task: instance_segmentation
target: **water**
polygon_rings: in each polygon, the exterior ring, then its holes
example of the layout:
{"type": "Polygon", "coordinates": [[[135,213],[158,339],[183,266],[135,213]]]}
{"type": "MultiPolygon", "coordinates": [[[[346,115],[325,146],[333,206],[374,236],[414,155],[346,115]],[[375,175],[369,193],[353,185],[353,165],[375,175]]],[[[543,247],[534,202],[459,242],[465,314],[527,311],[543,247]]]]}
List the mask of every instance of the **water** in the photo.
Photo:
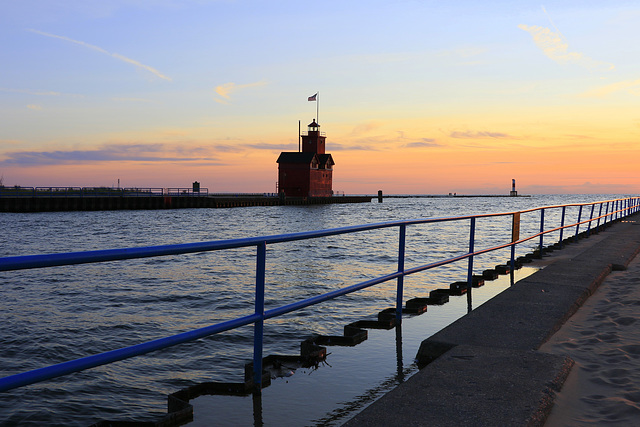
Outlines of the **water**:
{"type": "MultiPolygon", "coordinates": [[[[193,329],[253,312],[255,248],[200,254],[0,273],[0,298],[4,303],[0,316],[0,376],[5,376],[193,329]]],[[[615,196],[573,195],[520,198],[387,198],[384,203],[215,209],[0,214],[3,235],[0,256],[8,256],[194,242],[305,231],[395,220],[512,211],[553,204],[601,201],[615,196]]],[[[0,425],[88,425],[103,419],[153,421],[165,414],[167,395],[193,384],[210,381],[242,382],[244,363],[252,358],[252,326],[243,328],[143,356],[0,394],[0,425]]],[[[205,396],[194,400],[194,425],[252,425],[258,418],[265,425],[337,424],[416,370],[412,362],[420,341],[466,312],[466,298],[453,298],[451,303],[404,322],[401,331],[369,331],[369,340],[354,348],[330,347],[326,365],[315,371],[296,370],[294,377],[277,380],[263,391],[261,403],[251,397],[205,396]]],[[[266,304],[267,309],[393,272],[397,267],[397,229],[386,230],[274,245],[267,247],[266,304]]],[[[298,354],[300,342],[312,334],[338,335],[346,323],[374,316],[380,310],[394,305],[395,282],[391,282],[266,322],[264,354],[298,354]]],[[[409,227],[407,231],[406,268],[467,252],[468,221],[409,227]]],[[[405,299],[428,295],[429,291],[466,278],[466,261],[405,278],[405,299]]],[[[509,241],[510,217],[477,221],[476,249],[509,241]]],[[[508,260],[508,250],[479,256],[474,263],[477,272],[508,260]]],[[[504,282],[473,290],[476,307],[509,285],[504,282]]],[[[539,230],[539,213],[523,214],[521,235],[539,230]]],[[[559,211],[545,213],[545,223],[559,225],[559,211]]],[[[521,256],[540,242],[535,239],[517,250],[521,256]]],[[[577,209],[567,209],[568,221],[576,221],[577,209]]],[[[545,245],[559,238],[555,235],[545,239],[545,245]]]]}

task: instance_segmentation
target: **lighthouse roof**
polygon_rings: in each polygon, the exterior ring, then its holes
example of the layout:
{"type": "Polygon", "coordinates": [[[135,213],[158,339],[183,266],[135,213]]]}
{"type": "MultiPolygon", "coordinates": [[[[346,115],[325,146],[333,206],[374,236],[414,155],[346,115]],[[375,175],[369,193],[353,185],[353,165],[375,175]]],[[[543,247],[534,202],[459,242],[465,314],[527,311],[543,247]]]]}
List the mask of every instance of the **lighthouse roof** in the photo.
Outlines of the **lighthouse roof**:
{"type": "Polygon", "coordinates": [[[323,168],[329,168],[334,165],[335,165],[335,163],[331,155],[332,154],[318,154],[318,158],[320,167],[323,168]]]}
{"type": "Polygon", "coordinates": [[[321,126],[315,121],[317,120],[313,119],[312,123],[309,124],[308,127],[317,127],[321,126]]]}
{"type": "Polygon", "coordinates": [[[316,153],[306,152],[282,152],[277,160],[277,163],[303,163],[310,164],[316,156],[316,153]]]}

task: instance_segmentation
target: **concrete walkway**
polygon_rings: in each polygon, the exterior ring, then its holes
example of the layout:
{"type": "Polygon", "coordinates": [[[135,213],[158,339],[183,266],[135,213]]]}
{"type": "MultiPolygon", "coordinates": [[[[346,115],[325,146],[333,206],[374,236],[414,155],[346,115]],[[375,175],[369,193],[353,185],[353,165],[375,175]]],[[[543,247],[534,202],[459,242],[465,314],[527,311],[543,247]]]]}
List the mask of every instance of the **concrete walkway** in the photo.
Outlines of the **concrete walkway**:
{"type": "Polygon", "coordinates": [[[426,425],[449,426],[540,426],[544,424],[556,397],[575,362],[568,356],[545,353],[538,350],[578,309],[613,270],[624,270],[640,250],[640,215],[636,214],[566,248],[542,260],[545,268],[521,281],[421,343],[417,357],[418,363],[424,366],[420,371],[347,422],[344,426],[422,426],[426,425]]]}

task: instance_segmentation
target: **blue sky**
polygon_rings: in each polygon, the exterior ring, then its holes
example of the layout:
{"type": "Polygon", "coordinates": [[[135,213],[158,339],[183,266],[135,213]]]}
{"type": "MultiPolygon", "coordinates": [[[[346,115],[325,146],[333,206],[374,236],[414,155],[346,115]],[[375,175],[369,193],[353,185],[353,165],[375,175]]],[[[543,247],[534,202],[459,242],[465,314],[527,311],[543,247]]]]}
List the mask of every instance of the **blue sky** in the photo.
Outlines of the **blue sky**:
{"type": "Polygon", "coordinates": [[[542,3],[529,1],[327,1],[323,2],[195,0],[129,1],[2,1],[0,26],[0,173],[6,185],[112,185],[120,178],[126,186],[183,187],[196,180],[216,191],[274,191],[279,151],[296,151],[298,119],[305,125],[316,115],[316,104],[306,98],[320,91],[320,123],[328,135],[327,148],[337,161],[333,188],[351,193],[384,191],[413,193],[508,191],[512,177],[537,192],[620,192],[640,190],[635,165],[640,117],[635,111],[640,93],[639,27],[640,6],[633,2],[558,1],[542,3]]]}

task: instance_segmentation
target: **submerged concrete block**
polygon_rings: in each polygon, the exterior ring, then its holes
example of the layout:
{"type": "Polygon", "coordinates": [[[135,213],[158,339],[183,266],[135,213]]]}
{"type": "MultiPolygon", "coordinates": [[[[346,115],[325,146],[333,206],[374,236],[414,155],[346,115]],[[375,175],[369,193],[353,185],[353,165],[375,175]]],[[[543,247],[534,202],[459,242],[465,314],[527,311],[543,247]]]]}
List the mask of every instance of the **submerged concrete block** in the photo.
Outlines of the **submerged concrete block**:
{"type": "Polygon", "coordinates": [[[473,275],[472,278],[472,287],[479,287],[484,286],[485,282],[484,277],[481,275],[473,275]]]}
{"type": "Polygon", "coordinates": [[[496,265],[494,268],[495,272],[498,274],[502,275],[509,274],[511,270],[510,265],[496,265]]]}
{"type": "Polygon", "coordinates": [[[494,280],[498,278],[498,273],[493,269],[486,269],[488,270],[484,270],[482,274],[484,279],[487,280],[494,280]]]}
{"type": "Polygon", "coordinates": [[[459,296],[465,294],[466,294],[468,285],[467,282],[455,282],[450,284],[450,289],[451,295],[454,295],[459,296]]]}
{"type": "Polygon", "coordinates": [[[394,328],[396,324],[395,316],[391,318],[372,320],[361,320],[351,323],[350,325],[360,328],[373,329],[384,329],[388,330],[394,328]]]}
{"type": "Polygon", "coordinates": [[[448,289],[437,289],[430,292],[429,303],[435,305],[442,305],[448,302],[449,302],[450,290],[448,289]]]}

